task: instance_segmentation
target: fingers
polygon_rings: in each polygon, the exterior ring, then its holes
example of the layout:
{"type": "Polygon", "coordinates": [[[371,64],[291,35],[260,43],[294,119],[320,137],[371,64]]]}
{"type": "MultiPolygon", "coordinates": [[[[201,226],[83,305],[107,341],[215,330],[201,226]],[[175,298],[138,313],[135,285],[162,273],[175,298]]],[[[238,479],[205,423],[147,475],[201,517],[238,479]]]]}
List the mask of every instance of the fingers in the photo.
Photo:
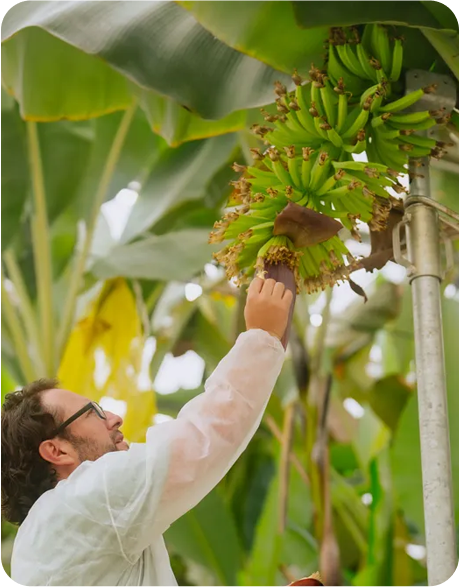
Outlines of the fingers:
{"type": "Polygon", "coordinates": [[[275,280],[271,278],[265,280],[263,285],[262,294],[263,295],[267,297],[271,296],[273,293],[274,288],[276,284],[275,280]]]}
{"type": "Polygon", "coordinates": [[[290,289],[286,288],[285,289],[282,300],[289,308],[293,300],[293,293],[290,289]]]}
{"type": "Polygon", "coordinates": [[[258,277],[255,277],[251,282],[248,289],[248,296],[260,293],[264,285],[264,280],[258,277]]]}
{"type": "Polygon", "coordinates": [[[273,297],[274,297],[281,300],[285,291],[285,285],[281,282],[276,282],[273,291],[273,297]]]}
{"type": "Polygon", "coordinates": [[[248,297],[260,294],[268,297],[272,296],[280,300],[282,299],[288,306],[292,303],[293,297],[292,291],[285,287],[285,286],[282,282],[278,282],[271,278],[264,280],[256,276],[252,281],[248,289],[248,297]]]}

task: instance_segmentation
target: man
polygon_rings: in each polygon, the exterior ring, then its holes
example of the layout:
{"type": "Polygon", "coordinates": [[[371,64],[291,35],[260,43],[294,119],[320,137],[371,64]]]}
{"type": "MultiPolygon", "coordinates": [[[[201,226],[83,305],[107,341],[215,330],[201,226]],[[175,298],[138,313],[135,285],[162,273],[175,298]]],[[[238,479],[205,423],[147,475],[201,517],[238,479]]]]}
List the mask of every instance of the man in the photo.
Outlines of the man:
{"type": "Polygon", "coordinates": [[[280,341],[286,328],[292,294],[282,283],[255,278],[249,287],[245,315],[247,332],[241,334],[230,352],[220,363],[205,385],[205,392],[188,403],[175,420],[154,426],[148,430],[145,444],[132,444],[129,449],[120,431],[122,419],[77,394],[55,387],[55,382],[40,381],[7,396],[2,411],[2,510],[5,518],[20,525],[14,546],[11,567],[13,580],[22,585],[176,585],[162,535],[172,523],[198,503],[221,480],[243,451],[256,431],[283,363],[284,350],[280,341]]]}

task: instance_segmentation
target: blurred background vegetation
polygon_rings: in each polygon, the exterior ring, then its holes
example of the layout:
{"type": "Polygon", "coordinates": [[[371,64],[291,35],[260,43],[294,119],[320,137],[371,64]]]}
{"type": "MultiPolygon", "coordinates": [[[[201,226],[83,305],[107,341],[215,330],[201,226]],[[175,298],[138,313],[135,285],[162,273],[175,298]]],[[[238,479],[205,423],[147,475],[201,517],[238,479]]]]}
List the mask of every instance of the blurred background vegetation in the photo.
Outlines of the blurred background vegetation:
{"type": "MultiPolygon", "coordinates": [[[[147,427],[175,416],[187,400],[202,391],[205,380],[242,331],[245,291],[235,287],[215,263],[206,238],[229,196],[232,161],[245,162],[257,139],[246,130],[259,117],[258,108],[274,102],[273,83],[276,79],[290,86],[293,68],[306,76],[312,62],[321,65],[329,26],[387,22],[405,37],[405,66],[458,75],[458,24],[451,10],[436,2],[262,2],[161,2],[22,2],[9,11],[2,24],[2,395],[33,379],[58,374],[64,386],[87,395],[125,416],[124,433],[130,441],[143,441],[147,427]]],[[[390,262],[382,271],[354,273],[370,299],[366,304],[345,285],[313,296],[299,295],[286,361],[261,426],[246,452],[212,494],[168,530],[166,539],[179,585],[283,585],[319,569],[344,585],[426,585],[422,489],[410,289],[403,268],[390,262]]],[[[455,267],[443,282],[444,331],[456,517],[458,521],[458,271],[455,267]]],[[[455,147],[447,158],[432,165],[433,196],[458,212],[458,129],[450,128],[455,147]]],[[[7,573],[15,529],[2,521],[2,561],[7,573]]],[[[347,242],[353,253],[367,255],[371,245],[365,237],[363,243],[347,242]]]]}

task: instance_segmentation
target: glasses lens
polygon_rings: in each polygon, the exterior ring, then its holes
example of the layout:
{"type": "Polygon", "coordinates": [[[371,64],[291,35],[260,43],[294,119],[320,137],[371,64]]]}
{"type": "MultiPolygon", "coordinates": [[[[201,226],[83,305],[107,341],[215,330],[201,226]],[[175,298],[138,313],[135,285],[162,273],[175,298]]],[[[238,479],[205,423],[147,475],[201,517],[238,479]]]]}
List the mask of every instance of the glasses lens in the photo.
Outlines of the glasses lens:
{"type": "Polygon", "coordinates": [[[100,405],[95,402],[92,402],[94,409],[98,416],[103,419],[106,419],[106,415],[103,409],[100,405]]]}

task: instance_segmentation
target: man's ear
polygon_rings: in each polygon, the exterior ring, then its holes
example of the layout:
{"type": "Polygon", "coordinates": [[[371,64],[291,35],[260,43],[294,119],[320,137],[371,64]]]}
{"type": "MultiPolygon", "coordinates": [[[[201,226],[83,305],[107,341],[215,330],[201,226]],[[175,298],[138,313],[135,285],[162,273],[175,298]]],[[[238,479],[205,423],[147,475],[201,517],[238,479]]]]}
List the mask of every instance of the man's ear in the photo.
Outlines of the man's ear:
{"type": "Polygon", "coordinates": [[[69,449],[70,445],[58,438],[53,438],[42,442],[39,447],[39,455],[45,460],[56,466],[63,466],[72,465],[75,463],[75,459],[69,449]]]}

